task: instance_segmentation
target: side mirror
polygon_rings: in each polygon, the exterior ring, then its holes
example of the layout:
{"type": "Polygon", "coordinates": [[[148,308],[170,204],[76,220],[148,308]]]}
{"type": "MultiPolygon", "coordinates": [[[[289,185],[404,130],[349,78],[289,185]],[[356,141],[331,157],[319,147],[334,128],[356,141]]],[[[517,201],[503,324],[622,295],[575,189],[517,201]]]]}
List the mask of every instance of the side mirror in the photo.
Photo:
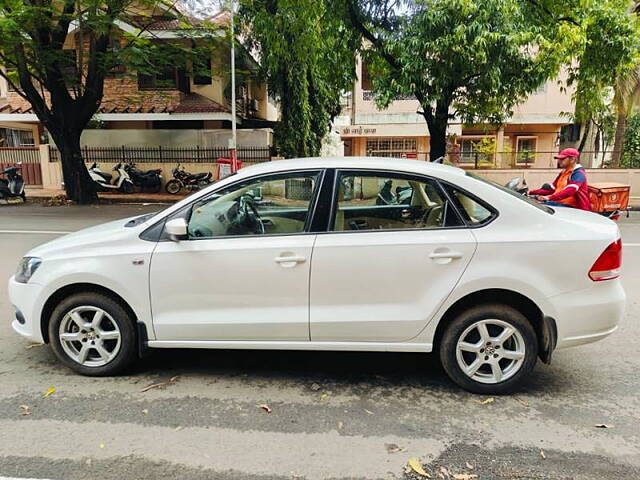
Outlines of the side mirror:
{"type": "Polygon", "coordinates": [[[176,218],[166,222],[165,226],[165,230],[169,236],[172,241],[179,241],[187,238],[188,234],[187,229],[187,224],[184,218],[176,218]]]}

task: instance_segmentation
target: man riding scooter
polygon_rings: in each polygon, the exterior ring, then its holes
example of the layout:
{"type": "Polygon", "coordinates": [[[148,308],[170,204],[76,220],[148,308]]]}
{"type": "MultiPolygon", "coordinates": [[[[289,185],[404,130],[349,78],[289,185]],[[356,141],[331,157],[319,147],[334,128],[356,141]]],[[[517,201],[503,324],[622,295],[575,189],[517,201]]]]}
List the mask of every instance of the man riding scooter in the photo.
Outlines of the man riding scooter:
{"type": "Polygon", "coordinates": [[[540,189],[531,191],[527,194],[533,197],[547,205],[552,206],[559,206],[570,207],[590,211],[591,209],[587,179],[584,168],[579,162],[579,158],[580,154],[578,150],[572,148],[568,148],[563,150],[557,155],[553,157],[558,160],[558,166],[563,169],[551,185],[546,184],[540,189]]]}

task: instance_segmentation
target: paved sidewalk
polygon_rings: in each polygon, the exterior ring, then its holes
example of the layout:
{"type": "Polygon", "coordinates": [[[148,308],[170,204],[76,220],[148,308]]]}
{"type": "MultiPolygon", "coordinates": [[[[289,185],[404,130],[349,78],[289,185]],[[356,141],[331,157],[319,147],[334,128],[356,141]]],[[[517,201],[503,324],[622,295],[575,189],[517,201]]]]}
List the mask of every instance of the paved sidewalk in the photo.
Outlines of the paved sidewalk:
{"type": "MultiPolygon", "coordinates": [[[[136,193],[128,194],[117,192],[98,192],[99,199],[109,202],[118,203],[173,203],[185,197],[185,194],[172,195],[163,192],[159,193],[136,193]]],[[[26,194],[28,199],[45,200],[54,198],[58,198],[65,195],[64,190],[59,189],[26,188],[26,194]]]]}

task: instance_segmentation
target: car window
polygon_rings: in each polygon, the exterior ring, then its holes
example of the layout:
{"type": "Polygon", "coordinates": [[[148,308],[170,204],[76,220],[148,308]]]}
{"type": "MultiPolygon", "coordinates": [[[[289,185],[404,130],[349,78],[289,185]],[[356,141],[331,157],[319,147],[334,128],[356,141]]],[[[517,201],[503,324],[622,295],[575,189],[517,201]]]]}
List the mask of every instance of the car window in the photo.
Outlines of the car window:
{"type": "Polygon", "coordinates": [[[460,226],[461,222],[437,183],[432,180],[400,175],[396,176],[392,175],[358,172],[341,172],[338,178],[337,198],[332,231],[357,231],[441,228],[447,226],[460,226]]]}
{"type": "Polygon", "coordinates": [[[472,198],[467,194],[460,191],[454,187],[448,185],[444,187],[448,190],[450,196],[454,201],[465,221],[471,225],[481,225],[488,222],[494,215],[494,213],[476,200],[472,198]]]}
{"type": "Polygon", "coordinates": [[[234,235],[252,235],[289,234],[303,232],[310,212],[311,203],[319,178],[319,172],[312,172],[279,174],[252,179],[237,183],[216,193],[197,203],[193,206],[188,225],[189,238],[205,238],[234,235]]]}

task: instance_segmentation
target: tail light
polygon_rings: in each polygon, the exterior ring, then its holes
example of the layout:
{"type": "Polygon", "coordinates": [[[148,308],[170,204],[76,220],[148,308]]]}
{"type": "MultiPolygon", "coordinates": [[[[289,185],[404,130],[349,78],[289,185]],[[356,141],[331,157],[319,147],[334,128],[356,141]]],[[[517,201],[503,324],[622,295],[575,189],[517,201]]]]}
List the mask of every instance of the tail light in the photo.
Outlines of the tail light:
{"type": "Polygon", "coordinates": [[[592,266],[589,272],[589,277],[594,281],[602,281],[614,279],[620,277],[620,272],[622,260],[622,242],[620,238],[617,241],[609,245],[602,253],[592,266]]]}

